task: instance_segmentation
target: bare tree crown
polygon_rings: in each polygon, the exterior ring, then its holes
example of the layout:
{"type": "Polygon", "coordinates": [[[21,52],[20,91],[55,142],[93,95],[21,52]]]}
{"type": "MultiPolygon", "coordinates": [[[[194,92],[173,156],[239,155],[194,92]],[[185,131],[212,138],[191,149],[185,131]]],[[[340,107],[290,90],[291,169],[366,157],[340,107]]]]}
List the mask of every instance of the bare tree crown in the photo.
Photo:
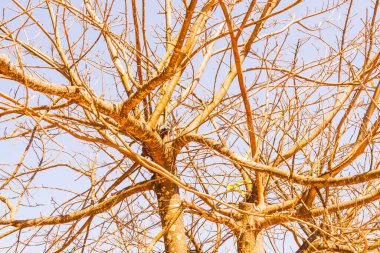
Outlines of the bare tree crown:
{"type": "Polygon", "coordinates": [[[199,252],[377,252],[380,246],[379,235],[380,164],[379,153],[380,39],[379,0],[290,0],[240,1],[228,0],[140,1],[90,0],[3,0],[0,4],[0,147],[2,154],[0,161],[0,247],[3,252],[161,252],[176,253],[199,252]]]}

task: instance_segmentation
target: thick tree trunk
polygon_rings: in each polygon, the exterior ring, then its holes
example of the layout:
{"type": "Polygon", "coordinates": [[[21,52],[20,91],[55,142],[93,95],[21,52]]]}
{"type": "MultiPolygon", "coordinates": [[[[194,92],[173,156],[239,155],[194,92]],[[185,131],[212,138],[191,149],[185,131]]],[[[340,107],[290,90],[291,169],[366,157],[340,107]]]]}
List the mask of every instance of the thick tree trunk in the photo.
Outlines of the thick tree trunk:
{"type": "Polygon", "coordinates": [[[155,191],[157,196],[159,209],[159,213],[161,218],[162,229],[167,229],[168,225],[170,227],[164,236],[165,248],[165,253],[187,253],[187,247],[185,231],[184,225],[183,218],[180,208],[181,203],[180,200],[179,190],[178,186],[167,180],[160,180],[160,182],[156,184],[155,191]]]}
{"type": "MultiPolygon", "coordinates": [[[[241,221],[241,228],[237,237],[237,243],[238,253],[265,253],[264,237],[263,232],[258,230],[257,225],[257,219],[259,218],[252,215],[244,214],[241,221]]],[[[246,211],[253,212],[255,204],[244,202],[239,203],[239,208],[246,211]]]]}
{"type": "MultiPolygon", "coordinates": [[[[164,233],[163,238],[164,236],[165,252],[168,253],[187,253],[188,249],[186,239],[186,234],[183,217],[179,189],[177,185],[166,179],[156,175],[157,177],[157,181],[154,188],[157,198],[159,213],[161,220],[162,229],[164,233]]],[[[155,148],[149,147],[147,149],[148,153],[154,161],[172,173],[176,175],[176,169],[175,162],[176,158],[170,143],[165,145],[164,146],[164,153],[158,152],[155,148]]],[[[161,131],[160,135],[163,140],[163,143],[166,143],[168,138],[166,131],[161,131]]]]}

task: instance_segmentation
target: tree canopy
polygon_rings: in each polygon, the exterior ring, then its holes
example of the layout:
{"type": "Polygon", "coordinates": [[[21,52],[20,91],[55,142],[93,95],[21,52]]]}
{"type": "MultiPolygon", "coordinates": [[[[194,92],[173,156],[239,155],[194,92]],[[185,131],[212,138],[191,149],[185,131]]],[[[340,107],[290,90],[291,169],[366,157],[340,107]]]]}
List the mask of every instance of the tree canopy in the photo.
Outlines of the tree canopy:
{"type": "Polygon", "coordinates": [[[0,202],[0,249],[5,252],[166,252],[170,253],[205,252],[375,252],[379,250],[380,160],[379,155],[380,37],[379,0],[267,0],[263,1],[221,0],[146,1],[84,0],[2,0],[1,4],[0,35],[0,202]]]}

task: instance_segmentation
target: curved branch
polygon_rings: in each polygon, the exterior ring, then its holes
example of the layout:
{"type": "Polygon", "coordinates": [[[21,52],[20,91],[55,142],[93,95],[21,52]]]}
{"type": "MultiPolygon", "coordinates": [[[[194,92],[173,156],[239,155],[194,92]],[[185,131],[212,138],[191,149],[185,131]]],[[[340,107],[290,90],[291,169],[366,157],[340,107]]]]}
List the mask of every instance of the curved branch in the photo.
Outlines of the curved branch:
{"type": "Polygon", "coordinates": [[[290,183],[296,183],[301,185],[317,187],[333,187],[340,186],[357,184],[380,178],[380,170],[375,170],[352,176],[343,177],[337,178],[318,178],[300,175],[301,174],[292,173],[270,166],[258,163],[247,159],[236,154],[232,151],[226,147],[219,143],[211,139],[206,138],[200,135],[191,134],[184,136],[181,138],[187,142],[193,141],[208,147],[226,157],[232,161],[241,165],[242,166],[257,172],[263,172],[269,175],[277,177],[287,181],[290,183]]]}
{"type": "Polygon", "coordinates": [[[96,205],[93,205],[70,214],[64,215],[55,216],[44,218],[39,218],[23,220],[0,220],[0,225],[8,225],[20,228],[24,228],[34,226],[52,225],[59,224],[67,223],[76,220],[92,215],[98,214],[107,210],[116,205],[122,201],[126,198],[134,194],[144,191],[151,190],[155,182],[154,180],[149,180],[128,187],[114,195],[108,199],[96,205]]]}
{"type": "Polygon", "coordinates": [[[120,113],[116,105],[108,102],[102,99],[89,94],[86,91],[83,87],[73,86],[69,86],[43,81],[26,74],[22,69],[11,62],[8,56],[0,52],[0,74],[9,79],[17,82],[32,90],[46,94],[58,96],[65,99],[71,100],[80,106],[85,108],[89,108],[95,113],[99,112],[111,117],[119,123],[121,128],[131,137],[142,142],[152,150],[152,156],[160,151],[161,151],[162,144],[160,136],[144,122],[136,119],[128,114],[124,114],[120,113]]]}
{"type": "Polygon", "coordinates": [[[380,188],[371,193],[363,195],[354,199],[325,207],[321,207],[310,209],[307,212],[298,210],[290,213],[279,214],[272,216],[268,216],[263,223],[263,227],[268,227],[273,225],[277,225],[282,223],[298,221],[300,219],[320,216],[335,212],[341,211],[347,209],[355,207],[359,207],[371,202],[375,201],[380,199],[380,188]]]}

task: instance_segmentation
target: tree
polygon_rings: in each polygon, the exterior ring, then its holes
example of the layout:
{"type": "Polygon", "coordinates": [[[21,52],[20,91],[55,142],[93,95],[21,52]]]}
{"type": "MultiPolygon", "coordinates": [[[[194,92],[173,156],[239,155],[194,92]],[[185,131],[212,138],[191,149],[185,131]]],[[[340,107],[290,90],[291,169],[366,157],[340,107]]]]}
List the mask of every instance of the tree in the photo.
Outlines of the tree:
{"type": "Polygon", "coordinates": [[[0,27],[0,116],[2,157],[0,199],[2,203],[0,246],[8,252],[161,252],[175,253],[236,251],[240,253],[257,252],[362,252],[376,251],[380,246],[379,235],[380,173],[379,148],[380,44],[379,1],[360,0],[321,1],[303,0],[230,1],[224,0],[196,1],[132,1],[6,0],[2,2],[2,17],[0,27]]]}

